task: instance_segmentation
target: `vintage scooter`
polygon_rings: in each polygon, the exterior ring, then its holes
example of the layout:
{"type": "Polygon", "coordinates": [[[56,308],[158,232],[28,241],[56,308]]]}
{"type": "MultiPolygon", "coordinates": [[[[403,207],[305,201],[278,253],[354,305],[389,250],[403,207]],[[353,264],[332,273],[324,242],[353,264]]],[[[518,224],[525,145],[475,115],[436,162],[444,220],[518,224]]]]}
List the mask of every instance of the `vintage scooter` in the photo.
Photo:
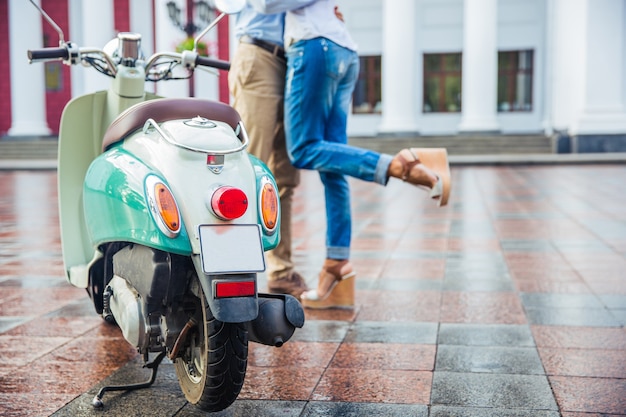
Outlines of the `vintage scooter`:
{"type": "MultiPolygon", "coordinates": [[[[95,407],[103,407],[102,397],[108,391],[151,387],[164,356],[173,361],[181,389],[189,402],[206,411],[219,411],[231,405],[239,395],[247,371],[248,341],[279,347],[305,322],[301,304],[291,295],[258,294],[257,274],[265,270],[264,252],[278,245],[280,218],[277,187],[271,172],[262,162],[247,153],[248,136],[236,110],[222,103],[192,98],[161,98],[145,91],[146,81],[159,82],[174,78],[174,68],[183,68],[190,77],[196,67],[203,66],[227,70],[230,63],[199,56],[196,50],[180,52],[159,52],[144,60],[140,49],[141,35],[123,32],[103,49],[80,47],[64,40],[62,31],[36,3],[30,0],[59,34],[59,47],[29,50],[29,62],[61,60],[66,64],[90,66],[112,78],[110,89],[73,98],[63,111],[59,133],[58,184],[62,250],[67,279],[74,286],[86,289],[97,311],[107,321],[118,324],[126,340],[138,349],[151,373],[149,381],[128,385],[103,387],[92,400],[95,407]]],[[[244,0],[216,0],[220,14],[195,40],[195,45],[225,15],[242,9],[244,0]]]]}

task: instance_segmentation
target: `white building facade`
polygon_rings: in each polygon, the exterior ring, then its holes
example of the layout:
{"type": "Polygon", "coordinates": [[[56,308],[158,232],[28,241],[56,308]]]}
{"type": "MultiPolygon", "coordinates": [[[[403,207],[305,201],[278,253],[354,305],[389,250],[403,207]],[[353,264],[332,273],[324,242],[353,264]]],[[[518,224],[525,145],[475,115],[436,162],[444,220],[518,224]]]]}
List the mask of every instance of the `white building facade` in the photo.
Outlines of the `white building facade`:
{"type": "MultiPolygon", "coordinates": [[[[337,0],[359,49],[361,60],[361,78],[355,91],[353,110],[348,122],[349,136],[405,135],[536,134],[558,137],[559,152],[626,152],[626,0],[337,0]]],[[[21,58],[39,35],[22,22],[24,18],[37,19],[32,4],[22,0],[8,0],[11,73],[11,128],[1,134],[16,135],[45,133],[43,70],[30,67],[21,58]],[[39,98],[33,106],[32,97],[39,98]]],[[[128,0],[130,4],[130,30],[149,34],[143,46],[148,55],[154,50],[171,49],[173,40],[181,36],[168,20],[165,0],[128,0]]],[[[91,2],[69,0],[71,40],[81,43],[111,39],[115,35],[111,17],[114,0],[91,2]],[[88,22],[98,15],[98,22],[88,22]]],[[[101,81],[78,73],[82,68],[72,69],[71,83],[73,96],[97,87],[101,81]]],[[[215,79],[199,79],[201,96],[216,99],[218,89],[215,79]]],[[[158,92],[167,96],[187,95],[186,84],[164,86],[158,92]]]]}

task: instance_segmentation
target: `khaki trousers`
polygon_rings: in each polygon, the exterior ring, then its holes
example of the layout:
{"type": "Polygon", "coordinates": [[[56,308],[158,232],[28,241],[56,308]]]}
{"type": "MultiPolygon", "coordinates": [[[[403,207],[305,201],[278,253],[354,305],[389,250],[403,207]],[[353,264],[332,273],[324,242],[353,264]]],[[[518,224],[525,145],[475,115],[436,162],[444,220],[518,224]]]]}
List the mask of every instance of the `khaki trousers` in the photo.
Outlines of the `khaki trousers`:
{"type": "Polygon", "coordinates": [[[284,104],[284,90],[286,70],[286,62],[269,52],[255,45],[240,43],[231,62],[231,66],[228,77],[230,91],[234,98],[233,105],[240,115],[250,138],[249,152],[267,164],[274,175],[279,189],[281,211],[280,242],[275,249],[266,253],[267,264],[267,279],[272,280],[289,275],[294,267],[292,260],[291,217],[293,193],[300,181],[300,173],[291,163],[287,155],[283,120],[284,104]]]}

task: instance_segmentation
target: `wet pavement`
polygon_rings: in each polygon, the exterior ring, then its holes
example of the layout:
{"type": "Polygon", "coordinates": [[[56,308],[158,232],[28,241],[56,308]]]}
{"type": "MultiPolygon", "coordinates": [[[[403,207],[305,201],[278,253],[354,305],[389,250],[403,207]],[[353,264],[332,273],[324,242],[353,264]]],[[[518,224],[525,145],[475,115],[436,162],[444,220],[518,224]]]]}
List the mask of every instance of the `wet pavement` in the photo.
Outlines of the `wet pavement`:
{"type": "MultiPolygon", "coordinates": [[[[353,262],[357,271],[357,307],[352,311],[307,311],[305,325],[280,349],[250,343],[247,379],[237,402],[218,416],[432,416],[589,417],[626,415],[626,164],[452,166],[453,190],[449,207],[436,208],[421,190],[392,180],[387,188],[353,180],[353,262]]],[[[65,282],[58,233],[55,171],[0,171],[0,416],[206,416],[187,403],[179,389],[171,361],[163,362],[153,388],[127,393],[106,393],[104,411],[94,411],[90,402],[101,385],[140,381],[149,377],[134,349],[122,339],[118,329],[103,322],[94,311],[84,290],[74,288],[65,282]]],[[[299,269],[314,287],[324,254],[323,192],[316,173],[305,172],[296,196],[294,223],[295,260],[299,269]]]]}

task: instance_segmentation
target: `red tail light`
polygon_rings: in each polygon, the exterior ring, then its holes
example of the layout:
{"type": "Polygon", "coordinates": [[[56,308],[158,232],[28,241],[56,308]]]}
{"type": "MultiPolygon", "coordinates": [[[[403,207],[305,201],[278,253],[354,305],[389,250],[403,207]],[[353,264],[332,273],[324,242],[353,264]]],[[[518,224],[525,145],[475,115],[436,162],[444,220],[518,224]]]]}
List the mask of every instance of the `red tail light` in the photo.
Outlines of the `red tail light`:
{"type": "Polygon", "coordinates": [[[248,200],[246,194],[240,189],[228,186],[222,186],[213,193],[211,200],[211,206],[215,214],[220,218],[224,220],[232,220],[241,217],[246,212],[248,205],[248,200]]]}
{"type": "Polygon", "coordinates": [[[246,281],[242,282],[217,282],[215,287],[216,291],[215,295],[216,298],[239,297],[250,296],[254,296],[256,292],[255,285],[255,281],[246,281]]]}

